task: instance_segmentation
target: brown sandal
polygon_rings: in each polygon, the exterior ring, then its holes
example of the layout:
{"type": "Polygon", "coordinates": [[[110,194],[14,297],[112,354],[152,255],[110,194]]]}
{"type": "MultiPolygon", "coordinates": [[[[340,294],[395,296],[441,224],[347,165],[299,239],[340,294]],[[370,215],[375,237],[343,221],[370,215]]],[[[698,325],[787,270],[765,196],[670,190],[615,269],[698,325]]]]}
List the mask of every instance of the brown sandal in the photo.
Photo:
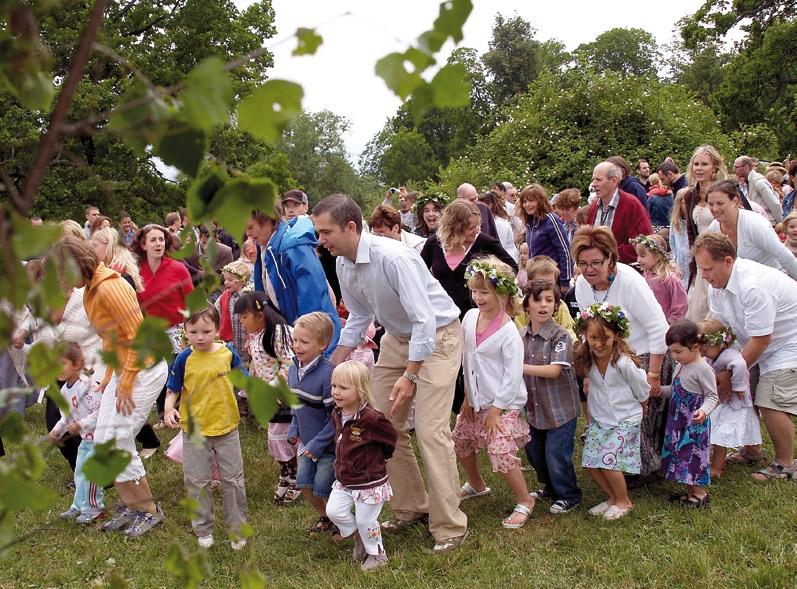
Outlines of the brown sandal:
{"type": "Polygon", "coordinates": [[[757,456],[749,453],[746,449],[743,448],[738,451],[726,457],[726,464],[737,464],[748,465],[748,466],[757,464],[765,460],[765,456],[763,452],[757,456]]]}

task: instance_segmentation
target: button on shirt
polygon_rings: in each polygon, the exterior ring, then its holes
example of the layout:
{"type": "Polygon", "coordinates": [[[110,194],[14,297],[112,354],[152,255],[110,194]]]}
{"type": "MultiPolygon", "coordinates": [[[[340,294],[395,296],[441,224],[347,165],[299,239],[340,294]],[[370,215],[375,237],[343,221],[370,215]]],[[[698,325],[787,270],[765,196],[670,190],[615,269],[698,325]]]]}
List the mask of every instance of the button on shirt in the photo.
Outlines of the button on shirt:
{"type": "Polygon", "coordinates": [[[722,289],[709,288],[709,303],[711,313],[732,329],[743,347],[751,337],[772,335],[772,340],[757,361],[762,375],[778,369],[797,368],[797,286],[797,282],[777,270],[750,260],[736,258],[727,286],[722,289]]]}
{"type": "Polygon", "coordinates": [[[594,226],[604,226],[611,228],[617,207],[619,203],[619,189],[614,194],[605,210],[604,208],[603,199],[598,199],[597,212],[594,223],[594,226]]]}
{"type": "Polygon", "coordinates": [[[408,361],[424,361],[435,351],[435,338],[437,329],[446,326],[459,317],[459,310],[437,280],[431,274],[417,252],[398,241],[362,232],[354,261],[339,255],[337,261],[337,273],[341,287],[342,297],[350,314],[345,327],[341,332],[340,345],[354,348],[363,341],[368,327],[374,318],[393,336],[409,338],[408,361]]]}
{"type": "Polygon", "coordinates": [[[548,365],[559,365],[563,367],[559,377],[555,379],[524,375],[524,379],[528,393],[528,400],[526,406],[529,424],[536,429],[545,430],[554,429],[576,418],[580,410],[578,390],[571,367],[572,351],[572,339],[566,330],[550,319],[534,334],[529,326],[521,331],[524,349],[524,364],[543,366],[548,365]]]}

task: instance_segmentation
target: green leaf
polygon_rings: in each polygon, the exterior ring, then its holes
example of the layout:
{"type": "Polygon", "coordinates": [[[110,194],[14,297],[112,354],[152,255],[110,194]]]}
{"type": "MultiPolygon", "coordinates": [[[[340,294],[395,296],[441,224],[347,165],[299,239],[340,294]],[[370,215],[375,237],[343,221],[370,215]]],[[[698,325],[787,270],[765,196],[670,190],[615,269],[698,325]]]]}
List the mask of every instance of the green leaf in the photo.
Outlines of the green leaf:
{"type": "Polygon", "coordinates": [[[405,54],[399,53],[391,53],[382,58],[376,63],[375,70],[376,74],[384,80],[389,89],[393,91],[397,96],[403,100],[407,99],[419,85],[423,84],[423,80],[418,71],[410,72],[406,70],[405,63],[405,54]]]}
{"type": "Polygon", "coordinates": [[[206,166],[203,170],[203,175],[199,178],[193,181],[187,192],[187,205],[189,216],[196,223],[201,223],[207,216],[208,205],[212,200],[217,192],[224,186],[228,178],[226,172],[220,166],[206,166]]]}
{"type": "Polygon", "coordinates": [[[185,299],[187,312],[190,314],[208,306],[208,297],[204,288],[195,288],[185,299]]]}
{"type": "Polygon", "coordinates": [[[50,248],[61,236],[61,228],[55,224],[45,224],[38,226],[31,225],[30,220],[12,212],[11,217],[13,230],[12,239],[12,244],[17,259],[27,259],[44,256],[50,248]]]}
{"type": "Polygon", "coordinates": [[[44,472],[45,466],[45,462],[41,447],[36,443],[34,443],[29,439],[16,450],[14,455],[15,459],[14,466],[17,472],[21,474],[28,480],[36,481],[40,479],[44,472]]]}
{"type": "Polygon", "coordinates": [[[264,589],[266,586],[264,575],[256,568],[244,567],[241,571],[239,576],[241,589],[264,589]]]}
{"type": "Polygon", "coordinates": [[[297,398],[282,378],[278,380],[276,385],[269,384],[255,377],[249,376],[237,369],[229,373],[228,377],[233,386],[247,391],[249,406],[257,421],[262,425],[266,425],[275,414],[280,403],[290,407],[297,405],[297,398]]]}
{"type": "Polygon", "coordinates": [[[13,472],[0,472],[0,504],[6,510],[14,512],[26,509],[42,509],[53,503],[58,497],[57,493],[35,482],[25,480],[13,472]]]}
{"type": "Polygon", "coordinates": [[[193,226],[189,225],[182,229],[179,235],[181,245],[180,249],[170,254],[173,259],[182,260],[194,255],[196,252],[196,235],[194,231],[193,226]]]}
{"type": "Polygon", "coordinates": [[[30,301],[34,314],[38,317],[48,317],[51,311],[64,308],[66,302],[66,298],[57,266],[56,262],[52,257],[48,257],[45,262],[44,274],[41,281],[34,287],[30,301]]]}
{"type": "Polygon", "coordinates": [[[42,342],[38,342],[31,347],[28,354],[28,370],[36,386],[43,388],[51,385],[55,386],[55,383],[62,370],[60,359],[64,346],[58,345],[51,347],[42,342]]]}
{"type": "Polygon", "coordinates": [[[462,29],[470,14],[473,8],[472,0],[448,0],[440,4],[440,10],[439,15],[432,26],[435,32],[443,34],[452,39],[455,43],[459,43],[463,38],[462,29]]]}
{"type": "Polygon", "coordinates": [[[197,589],[202,581],[210,572],[210,568],[207,559],[207,553],[203,550],[197,550],[192,553],[186,550],[184,547],[173,544],[170,549],[164,562],[165,568],[180,580],[180,586],[189,589],[197,589]]]}
{"type": "Polygon", "coordinates": [[[61,393],[56,384],[49,386],[45,393],[46,395],[58,408],[62,412],[66,415],[69,415],[71,411],[69,404],[61,393]]]}
{"type": "MultiPolygon", "coordinates": [[[[282,80],[269,80],[241,101],[237,110],[239,127],[257,138],[270,143],[275,143],[280,137],[282,132],[285,128],[301,110],[301,102],[304,93],[300,85],[282,80]]],[[[226,225],[225,229],[230,230],[226,225]]]]}
{"type": "Polygon", "coordinates": [[[233,235],[242,235],[245,231],[247,222],[252,210],[272,211],[279,191],[274,182],[267,178],[239,177],[229,181],[217,191],[208,207],[208,220],[214,219],[229,233],[233,235]]]}
{"type": "Polygon", "coordinates": [[[23,106],[32,110],[49,111],[55,91],[52,77],[38,68],[39,64],[34,63],[28,58],[29,65],[19,68],[4,67],[0,66],[0,81],[4,81],[6,87],[19,101],[23,106]]]}
{"type": "Polygon", "coordinates": [[[297,45],[292,54],[296,56],[305,55],[314,55],[319,47],[323,42],[322,36],[316,33],[315,29],[301,28],[301,27],[297,29],[296,35],[298,41],[297,45]]]}
{"type": "Polygon", "coordinates": [[[202,61],[189,75],[186,81],[187,88],[181,96],[182,102],[181,117],[197,130],[210,131],[214,126],[228,122],[230,118],[230,108],[234,96],[233,85],[229,75],[224,69],[224,64],[222,60],[216,57],[211,57],[202,61]]]}
{"type": "Polygon", "coordinates": [[[174,121],[169,125],[169,129],[164,134],[154,153],[166,163],[177,168],[191,177],[195,177],[205,156],[208,145],[208,140],[204,131],[191,128],[174,121]]]}
{"type": "Polygon", "coordinates": [[[433,96],[433,105],[438,108],[455,107],[460,107],[467,106],[470,100],[471,86],[465,65],[461,63],[455,63],[447,65],[440,69],[430,83],[433,96]]]}
{"type": "Polygon", "coordinates": [[[4,417],[0,426],[0,432],[5,442],[20,443],[24,437],[25,433],[25,430],[22,417],[19,413],[11,412],[4,417]]]}
{"type": "Polygon", "coordinates": [[[164,358],[170,358],[173,354],[173,349],[169,338],[166,334],[166,329],[168,326],[168,322],[162,318],[151,316],[146,316],[139,326],[136,336],[131,346],[136,352],[139,365],[144,366],[148,360],[157,362],[164,358]]]}
{"type": "Polygon", "coordinates": [[[129,452],[116,448],[116,440],[112,439],[102,443],[95,443],[93,454],[85,462],[83,468],[83,473],[87,479],[99,486],[105,486],[113,483],[117,476],[122,472],[131,460],[131,456],[129,452]]]}
{"type": "Polygon", "coordinates": [[[163,133],[170,115],[169,107],[158,94],[155,89],[144,84],[140,81],[136,81],[109,119],[109,129],[121,135],[125,142],[129,146],[140,155],[145,155],[147,146],[158,144],[163,133]]]}

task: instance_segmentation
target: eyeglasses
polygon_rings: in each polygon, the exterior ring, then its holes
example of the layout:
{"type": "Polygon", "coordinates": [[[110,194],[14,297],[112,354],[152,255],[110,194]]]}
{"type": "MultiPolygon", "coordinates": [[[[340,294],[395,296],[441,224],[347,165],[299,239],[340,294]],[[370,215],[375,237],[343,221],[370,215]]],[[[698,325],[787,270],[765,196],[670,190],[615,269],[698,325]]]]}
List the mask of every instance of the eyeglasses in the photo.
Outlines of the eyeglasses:
{"type": "Polygon", "coordinates": [[[606,262],[608,258],[604,258],[598,261],[584,262],[578,262],[577,265],[579,269],[584,270],[588,268],[588,267],[594,269],[598,269],[606,262]]]}

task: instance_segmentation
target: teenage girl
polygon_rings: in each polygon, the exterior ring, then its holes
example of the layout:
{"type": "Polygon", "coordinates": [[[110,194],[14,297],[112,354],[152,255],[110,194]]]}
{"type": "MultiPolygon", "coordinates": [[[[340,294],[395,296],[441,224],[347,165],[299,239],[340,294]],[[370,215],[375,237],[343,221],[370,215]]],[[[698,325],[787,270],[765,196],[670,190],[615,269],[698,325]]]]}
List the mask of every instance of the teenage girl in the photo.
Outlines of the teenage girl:
{"type": "Polygon", "coordinates": [[[657,234],[646,236],[640,236],[632,240],[636,250],[638,262],[644,271],[644,276],[661,306],[669,325],[685,317],[687,309],[687,293],[683,283],[681,274],[677,266],[671,262],[666,243],[663,237],[657,234]]]}
{"type": "Polygon", "coordinates": [[[512,268],[492,256],[469,263],[465,275],[472,298],[477,307],[467,312],[463,319],[463,369],[465,384],[465,399],[452,434],[456,454],[467,476],[467,481],[461,488],[461,499],[484,495],[490,492],[479,470],[476,453],[480,449],[486,450],[493,472],[498,472],[508,483],[516,498],[516,505],[511,514],[501,522],[505,528],[516,529],[524,526],[534,507],[535,499],[531,497],[522,472],[518,452],[530,440],[528,423],[519,415],[528,397],[523,378],[524,345],[512,317],[522,311],[522,304],[512,268]]]}
{"type": "MultiPolygon", "coordinates": [[[[259,292],[248,292],[241,295],[234,307],[234,313],[239,315],[241,324],[247,332],[244,348],[251,358],[250,373],[264,381],[272,383],[281,378],[287,383],[289,369],[292,362],[292,331],[285,319],[267,301],[266,294],[259,292]]],[[[273,499],[279,504],[290,503],[302,496],[296,488],[297,461],[296,446],[287,441],[292,417],[289,407],[281,404],[268,426],[268,451],[279,464],[280,476],[273,499]]]]}
{"type": "Polygon", "coordinates": [[[633,509],[623,473],[639,474],[641,469],[641,423],[643,415],[643,403],[647,400],[650,387],[640,361],[626,341],[630,332],[630,323],[625,313],[619,306],[604,302],[594,304],[578,314],[576,321],[576,331],[581,340],[574,353],[574,366],[579,376],[589,379],[590,386],[587,399],[590,421],[588,425],[581,464],[607,496],[607,500],[600,503],[589,510],[590,514],[614,520],[624,517],[633,509]]]}
{"type": "Polygon", "coordinates": [[[706,489],[710,482],[709,461],[711,421],[707,418],[718,402],[715,372],[700,355],[698,326],[690,320],[681,320],[671,326],[666,335],[666,342],[673,359],[677,362],[672,385],[662,388],[662,394],[671,396],[662,451],[661,473],[669,480],[686,485],[688,493],[672,495],[671,500],[687,507],[698,508],[708,505],[710,497],[706,489]]]}

